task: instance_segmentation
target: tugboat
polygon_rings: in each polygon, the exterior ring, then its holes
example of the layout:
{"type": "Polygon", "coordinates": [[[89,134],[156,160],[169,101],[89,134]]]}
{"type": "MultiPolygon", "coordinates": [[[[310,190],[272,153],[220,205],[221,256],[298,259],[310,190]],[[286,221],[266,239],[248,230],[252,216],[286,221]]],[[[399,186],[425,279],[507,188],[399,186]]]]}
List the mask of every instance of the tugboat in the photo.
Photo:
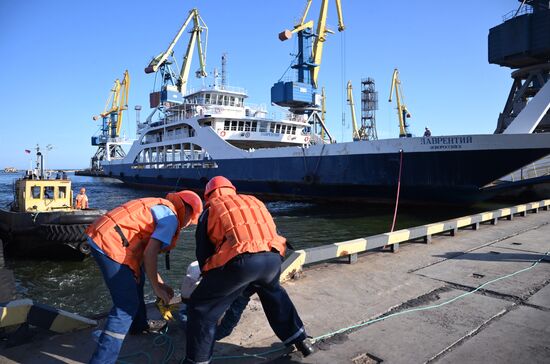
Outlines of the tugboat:
{"type": "Polygon", "coordinates": [[[24,176],[14,181],[14,198],[7,209],[0,208],[0,238],[3,243],[4,252],[7,257],[28,258],[73,259],[81,260],[90,254],[90,249],[84,233],[88,225],[105,213],[105,210],[93,209],[75,209],[73,205],[73,194],[71,188],[71,182],[64,173],[58,173],[55,179],[47,177],[44,172],[43,156],[38,145],[36,151],[36,169],[27,171],[24,176]]]}

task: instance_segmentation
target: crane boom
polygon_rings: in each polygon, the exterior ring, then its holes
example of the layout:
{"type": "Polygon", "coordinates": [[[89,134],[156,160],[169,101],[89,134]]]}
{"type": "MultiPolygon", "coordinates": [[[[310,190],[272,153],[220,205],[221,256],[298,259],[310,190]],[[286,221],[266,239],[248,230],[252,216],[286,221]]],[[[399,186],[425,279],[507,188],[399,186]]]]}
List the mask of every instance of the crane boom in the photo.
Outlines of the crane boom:
{"type": "MultiPolygon", "coordinates": [[[[311,83],[315,89],[318,87],[318,76],[322,59],[324,42],[326,39],[326,33],[334,33],[326,27],[329,0],[322,0],[317,25],[315,37],[311,52],[311,60],[310,60],[307,68],[309,69],[311,83]]],[[[313,0],[308,0],[306,7],[299,23],[295,25],[293,30],[285,30],[279,34],[279,40],[284,41],[290,39],[294,33],[298,33],[308,29],[312,29],[314,25],[313,21],[305,21],[313,0]]],[[[335,0],[338,16],[338,32],[345,30],[341,5],[341,0],[335,0]]],[[[300,48],[305,49],[305,47],[300,48]]]]}
{"type": "Polygon", "coordinates": [[[353,127],[353,131],[352,136],[353,140],[361,140],[361,138],[359,130],[357,125],[356,118],[354,103],[353,94],[352,84],[351,81],[348,81],[347,86],[347,101],[350,107],[353,127]]]}
{"type": "Polygon", "coordinates": [[[196,44],[200,65],[200,69],[196,72],[197,77],[207,77],[206,66],[206,42],[208,28],[199,14],[198,9],[195,8],[190,11],[188,16],[180,29],[165,51],[153,58],[149,64],[145,69],[145,73],[153,73],[160,70],[163,76],[163,87],[167,86],[167,82],[169,81],[176,86],[179,93],[185,94],[194,49],[196,44]],[[169,67],[170,62],[168,57],[173,57],[174,51],[174,47],[191,21],[193,21],[193,27],[190,33],[190,38],[186,52],[183,58],[183,64],[178,77],[173,74],[169,67]],[[203,30],[206,34],[204,44],[201,38],[203,30]]]}
{"type": "Polygon", "coordinates": [[[403,101],[403,97],[401,87],[401,82],[399,78],[399,72],[397,68],[393,71],[389,100],[390,103],[392,100],[392,95],[395,89],[398,116],[400,132],[398,137],[410,137],[411,135],[408,130],[408,124],[406,123],[406,119],[412,117],[403,101]]]}

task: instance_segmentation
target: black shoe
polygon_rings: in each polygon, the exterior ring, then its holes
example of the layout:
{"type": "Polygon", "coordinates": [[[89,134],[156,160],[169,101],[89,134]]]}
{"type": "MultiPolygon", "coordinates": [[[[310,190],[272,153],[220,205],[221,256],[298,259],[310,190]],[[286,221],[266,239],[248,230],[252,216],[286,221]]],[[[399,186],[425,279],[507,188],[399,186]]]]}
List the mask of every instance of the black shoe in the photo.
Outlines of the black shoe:
{"type": "Polygon", "coordinates": [[[305,340],[295,343],[295,345],[296,349],[302,353],[303,357],[307,357],[308,356],[314,352],[314,349],[309,339],[303,339],[305,340]]]}

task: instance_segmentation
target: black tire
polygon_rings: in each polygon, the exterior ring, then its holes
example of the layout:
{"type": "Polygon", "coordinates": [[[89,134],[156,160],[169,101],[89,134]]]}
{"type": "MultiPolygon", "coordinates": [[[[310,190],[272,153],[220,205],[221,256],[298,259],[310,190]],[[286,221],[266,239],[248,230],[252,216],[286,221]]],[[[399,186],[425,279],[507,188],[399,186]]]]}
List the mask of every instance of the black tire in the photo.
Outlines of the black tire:
{"type": "Polygon", "coordinates": [[[44,234],[45,239],[51,241],[56,241],[64,243],[86,241],[85,229],[89,225],[85,224],[61,225],[59,224],[43,224],[42,227],[44,234]]]}

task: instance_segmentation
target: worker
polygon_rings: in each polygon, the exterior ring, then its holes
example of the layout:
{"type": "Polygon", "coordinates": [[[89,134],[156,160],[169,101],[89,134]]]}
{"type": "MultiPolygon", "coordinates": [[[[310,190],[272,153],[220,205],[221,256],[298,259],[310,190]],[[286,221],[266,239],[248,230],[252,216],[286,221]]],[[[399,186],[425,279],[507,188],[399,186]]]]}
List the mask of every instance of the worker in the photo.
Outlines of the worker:
{"type": "Polygon", "coordinates": [[[423,136],[425,137],[429,137],[431,136],[431,132],[429,128],[427,127],[425,127],[425,131],[423,136]]]}
{"type": "Polygon", "coordinates": [[[75,208],[78,209],[87,209],[88,207],[88,198],[86,194],[86,189],[83,187],[82,187],[76,197],[75,202],[75,208]]]}
{"type": "Polygon", "coordinates": [[[313,349],[308,339],[302,322],[293,304],[285,290],[279,285],[280,267],[285,251],[286,239],[277,234],[274,221],[264,204],[253,196],[237,194],[234,185],[223,176],[216,176],[207,183],[205,190],[205,209],[198,222],[196,233],[196,255],[202,274],[202,279],[191,295],[188,305],[186,363],[209,363],[212,358],[217,321],[233,302],[249,288],[258,294],[263,308],[271,327],[279,338],[287,346],[293,345],[306,356],[312,353],[313,349]]]}
{"type": "Polygon", "coordinates": [[[175,247],[181,229],[197,222],[198,217],[202,211],[202,202],[199,196],[191,191],[182,191],[167,194],[165,198],[143,198],[130,201],[110,211],[95,221],[86,231],[93,256],[101,271],[112,298],[113,306],[108,316],[105,326],[98,339],[98,345],[89,363],[115,363],[123,343],[125,337],[128,332],[137,334],[147,332],[150,328],[147,320],[143,292],[145,278],[144,269],[155,295],[168,305],[174,294],[173,289],[164,282],[157,269],[157,255],[161,252],[167,252],[175,247]]]}

